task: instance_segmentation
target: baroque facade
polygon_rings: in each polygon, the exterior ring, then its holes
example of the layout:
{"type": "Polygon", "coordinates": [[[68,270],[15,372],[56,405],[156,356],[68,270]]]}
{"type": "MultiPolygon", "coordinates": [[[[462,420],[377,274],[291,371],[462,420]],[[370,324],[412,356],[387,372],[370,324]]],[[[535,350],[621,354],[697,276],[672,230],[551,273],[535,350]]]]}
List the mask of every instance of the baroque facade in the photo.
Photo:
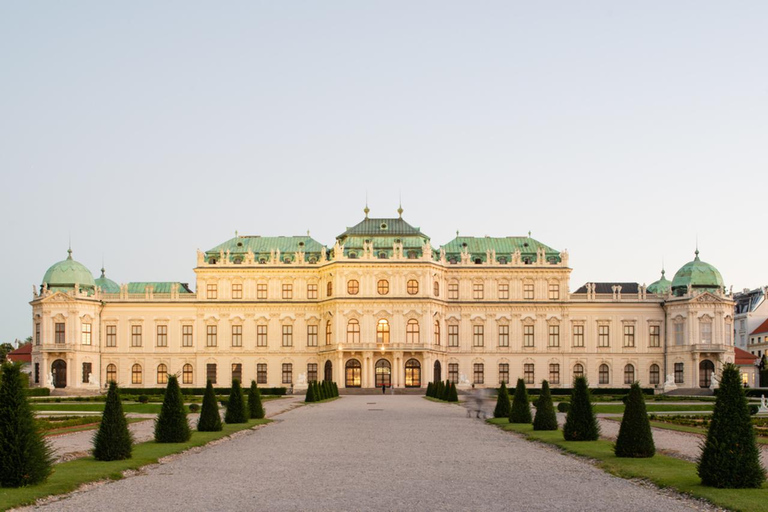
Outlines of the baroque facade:
{"type": "Polygon", "coordinates": [[[367,206],[364,219],[338,236],[330,249],[308,236],[283,237],[237,236],[197,256],[195,290],[180,282],[136,282],[118,285],[103,274],[97,279],[71,256],[48,269],[31,302],[34,339],[32,359],[34,385],[76,390],[99,389],[112,379],[127,388],[163,387],[169,374],[178,374],[183,387],[203,387],[208,379],[227,387],[233,378],[301,389],[311,380],[333,379],[342,387],[425,387],[429,381],[451,379],[460,387],[492,387],[521,378],[536,388],[546,378],[553,387],[569,387],[574,377],[583,374],[594,387],[625,387],[635,381],[657,389],[708,387],[721,364],[734,361],[733,336],[734,300],[725,291],[720,273],[697,257],[679,270],[671,283],[664,277],[647,287],[634,282],[588,283],[571,293],[568,255],[529,237],[457,237],[436,250],[426,234],[399,218],[369,218],[367,206]]]}

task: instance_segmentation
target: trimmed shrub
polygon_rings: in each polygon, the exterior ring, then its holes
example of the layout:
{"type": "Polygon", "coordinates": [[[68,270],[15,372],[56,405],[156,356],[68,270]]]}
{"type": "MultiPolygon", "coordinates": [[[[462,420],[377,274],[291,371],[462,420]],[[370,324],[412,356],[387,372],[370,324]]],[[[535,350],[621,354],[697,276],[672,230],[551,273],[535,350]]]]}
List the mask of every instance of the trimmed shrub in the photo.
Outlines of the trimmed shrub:
{"type": "Polygon", "coordinates": [[[19,365],[6,362],[2,364],[2,378],[0,382],[0,487],[18,487],[40,483],[46,480],[53,470],[53,459],[51,447],[37,430],[33,414],[27,399],[19,365]]]}
{"type": "Polygon", "coordinates": [[[27,396],[32,397],[50,396],[50,389],[46,387],[41,387],[37,388],[29,388],[25,390],[27,396]]]}
{"type": "Polygon", "coordinates": [[[197,430],[203,432],[210,432],[221,431],[223,427],[215,393],[210,378],[207,382],[206,391],[203,400],[201,412],[197,425],[197,430]]]}
{"type": "Polygon", "coordinates": [[[765,471],[761,465],[760,455],[741,383],[738,367],[732,364],[726,364],[723,369],[718,393],[707,434],[697,466],[698,473],[703,485],[721,488],[759,488],[766,479],[765,471]]]}
{"type": "Polygon", "coordinates": [[[246,411],[244,394],[240,385],[240,381],[237,379],[233,379],[231,391],[225,414],[225,422],[229,424],[246,423],[248,420],[248,412],[246,411]]]}
{"type": "Polygon", "coordinates": [[[530,424],[532,421],[530,406],[524,380],[521,378],[518,380],[510,411],[509,420],[510,423],[526,423],[530,424]]]}
{"type": "Polygon", "coordinates": [[[433,398],[441,400],[442,399],[444,383],[445,382],[439,381],[435,384],[435,388],[433,394],[433,398]]]}
{"type": "Polygon", "coordinates": [[[192,403],[188,405],[189,412],[192,413],[198,413],[200,410],[200,404],[194,403],[192,403]]]}
{"type": "Polygon", "coordinates": [[[139,395],[137,399],[138,402],[142,404],[145,404],[149,402],[149,397],[146,395],[139,395]]]}
{"type": "Polygon", "coordinates": [[[249,415],[251,419],[263,419],[265,416],[265,412],[261,400],[261,396],[256,383],[253,379],[249,388],[248,399],[248,403],[249,415]]]}
{"type": "Polygon", "coordinates": [[[426,391],[425,396],[430,397],[432,396],[433,387],[433,383],[431,382],[429,382],[426,391]]]}
{"type": "Polygon", "coordinates": [[[558,426],[556,414],[553,406],[548,381],[544,380],[542,383],[541,393],[537,401],[536,408],[536,413],[533,422],[533,429],[541,431],[548,430],[557,430],[558,426]]]}
{"type": "Polygon", "coordinates": [[[759,411],[759,406],[755,404],[749,404],[748,406],[750,415],[754,415],[758,413],[759,411]]]}
{"type": "Polygon", "coordinates": [[[191,430],[188,423],[182,396],[176,375],[169,375],[168,382],[163,402],[160,413],[155,421],[154,436],[156,442],[163,443],[174,443],[185,442],[189,440],[191,436],[191,430]]]}
{"type": "Polygon", "coordinates": [[[309,403],[317,401],[314,390],[313,382],[310,382],[307,388],[306,394],[305,397],[305,403],[309,403]]]}
{"type": "Polygon", "coordinates": [[[570,403],[568,402],[559,402],[557,408],[558,412],[565,413],[569,412],[570,408],[570,403]]]}
{"type": "Polygon", "coordinates": [[[439,398],[446,401],[449,399],[450,394],[451,382],[450,380],[446,380],[441,392],[441,396],[439,398]]]}
{"type": "Polygon", "coordinates": [[[133,436],[128,428],[128,423],[123,411],[117,384],[111,380],[109,387],[100,426],[93,438],[93,454],[95,459],[101,461],[125,460],[132,457],[133,436]]]}
{"type": "Polygon", "coordinates": [[[654,457],[655,451],[655,446],[643,395],[638,383],[634,383],[631,387],[627,399],[617,440],[613,451],[617,457],[642,458],[654,457]]]}
{"type": "Polygon", "coordinates": [[[455,383],[451,382],[450,387],[450,391],[448,397],[448,401],[451,402],[458,402],[458,396],[457,389],[455,383]]]}
{"type": "Polygon", "coordinates": [[[600,430],[592,406],[590,399],[590,391],[585,377],[577,377],[574,381],[574,386],[571,398],[570,408],[567,414],[565,424],[563,429],[564,439],[570,441],[590,441],[598,439],[600,430]]]}
{"type": "Polygon", "coordinates": [[[496,406],[494,412],[494,418],[509,418],[511,406],[508,392],[506,386],[505,382],[502,382],[498,393],[496,406]]]}

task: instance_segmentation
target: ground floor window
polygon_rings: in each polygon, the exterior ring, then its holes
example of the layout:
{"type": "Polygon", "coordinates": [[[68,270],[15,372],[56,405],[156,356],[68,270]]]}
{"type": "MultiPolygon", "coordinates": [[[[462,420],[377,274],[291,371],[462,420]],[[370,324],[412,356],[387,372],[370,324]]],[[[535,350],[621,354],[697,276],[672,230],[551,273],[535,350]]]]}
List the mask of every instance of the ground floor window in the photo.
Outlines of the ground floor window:
{"type": "Polygon", "coordinates": [[[533,363],[525,363],[524,366],[524,378],[526,384],[534,384],[535,380],[535,369],[533,363]]]}
{"type": "Polygon", "coordinates": [[[92,372],[92,363],[88,362],[84,362],[82,365],[82,382],[85,383],[89,383],[90,381],[90,376],[92,372]]]}
{"type": "Polygon", "coordinates": [[[332,366],[332,362],[329,360],[325,362],[324,373],[325,380],[329,381],[333,381],[332,366]]]}
{"type": "Polygon", "coordinates": [[[509,384],[509,363],[499,363],[499,383],[509,384]]]}
{"type": "Polygon", "coordinates": [[[574,365],[573,372],[573,376],[574,380],[580,377],[584,377],[584,367],[582,364],[578,363],[574,365]]]}
{"type": "Polygon", "coordinates": [[[232,366],[232,380],[237,380],[242,383],[242,364],[240,363],[233,363],[232,366]]]}
{"type": "Polygon", "coordinates": [[[34,370],[34,381],[36,384],[40,382],[40,367],[39,363],[35,363],[34,370]]]}
{"type": "Polygon", "coordinates": [[[448,363],[448,380],[453,383],[458,383],[459,373],[459,367],[458,363],[448,363]]]}
{"type": "Polygon", "coordinates": [[[375,367],[375,385],[378,389],[383,386],[391,386],[391,365],[389,361],[385,359],[381,359],[376,362],[375,367]]]}
{"type": "Polygon", "coordinates": [[[166,365],[161,363],[157,368],[157,384],[167,384],[168,378],[168,370],[166,365]]]}
{"type": "Polygon", "coordinates": [[[141,384],[142,382],[142,369],[140,365],[135,363],[132,367],[132,384],[141,384]]]}
{"type": "Polygon", "coordinates": [[[674,363],[674,378],[675,384],[680,384],[684,383],[684,363],[674,363]]]}
{"type": "Polygon", "coordinates": [[[660,369],[658,365],[652,364],[650,368],[649,375],[649,383],[652,385],[658,385],[660,382],[660,369]]]}
{"type": "Polygon", "coordinates": [[[549,376],[550,384],[560,384],[560,365],[557,363],[551,363],[549,366],[549,376]]]}
{"type": "Polygon", "coordinates": [[[624,384],[631,385],[635,380],[635,369],[633,365],[627,364],[624,369],[624,384]]]}
{"type": "Polygon", "coordinates": [[[106,370],[106,379],[107,383],[112,382],[117,382],[117,370],[116,365],[112,364],[108,364],[106,370]]]}
{"type": "Polygon", "coordinates": [[[473,366],[473,384],[484,384],[484,363],[475,363],[473,366]]]}
{"type": "Polygon", "coordinates": [[[207,380],[210,380],[212,384],[216,384],[217,382],[217,365],[214,363],[210,363],[206,365],[206,374],[207,380]]]}
{"type": "Polygon", "coordinates": [[[349,388],[350,387],[361,387],[361,364],[357,359],[352,359],[347,362],[345,368],[345,386],[349,388]]]}
{"type": "Polygon", "coordinates": [[[257,384],[267,384],[267,363],[257,363],[257,384]]]}
{"type": "Polygon", "coordinates": [[[183,366],[182,373],[182,384],[193,384],[193,369],[192,365],[187,363],[183,366]]]}
{"type": "Polygon", "coordinates": [[[282,384],[293,384],[292,371],[292,363],[282,363],[282,384]]]}
{"type": "Polygon", "coordinates": [[[609,368],[607,364],[601,364],[599,367],[599,384],[609,384],[610,380],[609,375],[610,375],[609,368]]]}
{"type": "Polygon", "coordinates": [[[405,387],[421,387],[421,366],[419,361],[415,359],[409,359],[405,365],[405,387]]]}
{"type": "Polygon", "coordinates": [[[318,367],[317,363],[308,363],[307,366],[307,382],[311,382],[319,380],[318,379],[318,367]]]}

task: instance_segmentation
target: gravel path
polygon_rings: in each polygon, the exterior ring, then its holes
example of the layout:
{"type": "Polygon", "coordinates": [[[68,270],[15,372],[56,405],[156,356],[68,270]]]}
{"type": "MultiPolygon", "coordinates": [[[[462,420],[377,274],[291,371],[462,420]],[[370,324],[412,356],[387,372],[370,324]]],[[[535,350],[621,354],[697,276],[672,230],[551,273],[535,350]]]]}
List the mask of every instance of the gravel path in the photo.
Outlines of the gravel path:
{"type": "Polygon", "coordinates": [[[467,418],[464,408],[431,402],[417,396],[347,396],[332,402],[301,407],[281,414],[275,423],[195,453],[189,453],[146,469],[136,476],[100,485],[40,508],[55,510],[94,511],[107,508],[119,510],[179,509],[190,510],[427,510],[624,511],[667,511],[702,510],[701,504],[665,494],[658,490],[608,475],[587,463],[503,431],[479,420],[467,418]]]}

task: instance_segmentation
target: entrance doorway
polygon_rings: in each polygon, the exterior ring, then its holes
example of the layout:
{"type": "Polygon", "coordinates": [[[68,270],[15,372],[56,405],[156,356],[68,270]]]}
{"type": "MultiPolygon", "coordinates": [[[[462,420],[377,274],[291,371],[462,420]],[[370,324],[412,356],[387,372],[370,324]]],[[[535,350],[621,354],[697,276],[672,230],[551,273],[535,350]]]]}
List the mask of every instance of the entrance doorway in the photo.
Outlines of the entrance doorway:
{"type": "Polygon", "coordinates": [[[421,387],[421,366],[419,361],[415,359],[409,359],[405,364],[405,387],[421,387]]]}
{"type": "Polygon", "coordinates": [[[711,378],[715,368],[713,362],[709,360],[704,360],[699,363],[700,388],[709,388],[712,382],[711,378]]]}
{"type": "Polygon", "coordinates": [[[389,361],[385,359],[381,359],[376,362],[375,367],[375,387],[380,388],[385,385],[385,386],[390,387],[391,385],[391,365],[389,361]]]}
{"type": "Polygon", "coordinates": [[[441,381],[441,365],[439,361],[435,361],[434,366],[433,384],[441,381]]]}
{"type": "Polygon", "coordinates": [[[52,364],[51,371],[53,378],[53,384],[55,388],[65,388],[67,384],[67,366],[65,361],[58,359],[60,360],[55,360],[52,364]]]}
{"type": "Polygon", "coordinates": [[[352,359],[347,362],[345,368],[345,387],[350,388],[357,387],[357,388],[361,387],[361,364],[357,359],[352,359]]]}
{"type": "Polygon", "coordinates": [[[324,380],[329,381],[333,381],[332,368],[332,362],[329,360],[325,362],[324,369],[324,380]]]}

